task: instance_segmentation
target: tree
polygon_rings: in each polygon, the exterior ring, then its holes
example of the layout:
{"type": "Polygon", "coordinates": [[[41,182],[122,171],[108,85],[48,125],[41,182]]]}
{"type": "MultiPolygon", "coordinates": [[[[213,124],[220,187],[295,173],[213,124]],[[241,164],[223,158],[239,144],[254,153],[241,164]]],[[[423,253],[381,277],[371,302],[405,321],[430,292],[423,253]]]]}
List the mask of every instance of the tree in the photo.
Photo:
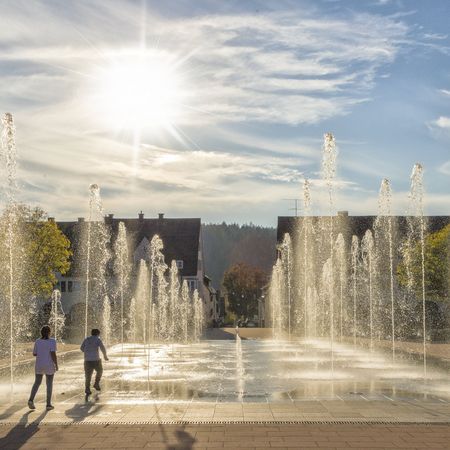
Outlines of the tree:
{"type": "MultiPolygon", "coordinates": [[[[450,253],[450,225],[447,226],[436,232],[429,234],[425,239],[424,259],[425,265],[425,289],[427,298],[442,299],[449,299],[450,253]]],[[[412,278],[412,288],[417,296],[421,296],[422,290],[422,272],[421,247],[420,242],[415,242],[411,251],[411,257],[410,270],[412,278]]],[[[408,279],[406,263],[402,261],[398,268],[398,277],[400,285],[404,286],[408,286],[408,279]]]]}
{"type": "Polygon", "coordinates": [[[229,306],[229,310],[239,317],[252,318],[258,311],[258,299],[261,293],[261,289],[267,281],[267,276],[265,272],[258,268],[244,263],[239,263],[234,265],[225,272],[224,276],[223,285],[228,294],[229,306]]]}
{"type": "Polygon", "coordinates": [[[225,272],[231,266],[240,262],[259,267],[268,273],[270,272],[275,261],[276,253],[276,229],[262,227],[250,224],[249,225],[227,224],[223,222],[222,224],[202,224],[202,230],[205,265],[208,269],[208,276],[211,277],[213,286],[217,288],[219,287],[225,272]],[[220,258],[216,257],[220,254],[220,258]]]}
{"type": "Polygon", "coordinates": [[[25,239],[25,249],[28,261],[28,276],[30,289],[33,294],[37,296],[50,296],[57,280],[54,272],[58,272],[64,275],[70,269],[70,263],[69,259],[71,255],[70,242],[58,227],[54,221],[49,221],[45,212],[41,208],[28,209],[25,219],[26,221],[25,228],[26,232],[25,239]]]}
{"type": "MultiPolygon", "coordinates": [[[[69,259],[71,255],[70,242],[53,221],[49,221],[45,212],[40,208],[33,208],[23,205],[18,205],[15,212],[17,233],[18,237],[17,241],[18,251],[21,255],[20,278],[22,295],[29,297],[49,297],[57,280],[54,272],[66,273],[70,267],[69,259]]],[[[0,235],[0,240],[4,242],[6,231],[3,226],[0,235]]],[[[4,218],[8,212],[6,210],[0,222],[4,223],[4,218]]],[[[2,250],[5,245],[1,245],[2,250]]]]}

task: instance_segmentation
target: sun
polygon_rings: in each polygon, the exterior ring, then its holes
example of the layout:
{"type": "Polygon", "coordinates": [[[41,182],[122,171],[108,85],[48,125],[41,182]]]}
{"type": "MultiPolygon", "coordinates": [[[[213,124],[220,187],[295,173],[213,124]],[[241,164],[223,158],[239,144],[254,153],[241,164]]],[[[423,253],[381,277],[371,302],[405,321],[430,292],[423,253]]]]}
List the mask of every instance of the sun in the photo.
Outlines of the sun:
{"type": "Polygon", "coordinates": [[[117,61],[100,71],[97,77],[98,82],[94,100],[98,113],[110,124],[117,128],[126,129],[138,129],[167,127],[177,122],[180,117],[183,100],[185,94],[180,77],[177,73],[177,65],[158,55],[153,55],[150,57],[128,58],[117,61]]]}

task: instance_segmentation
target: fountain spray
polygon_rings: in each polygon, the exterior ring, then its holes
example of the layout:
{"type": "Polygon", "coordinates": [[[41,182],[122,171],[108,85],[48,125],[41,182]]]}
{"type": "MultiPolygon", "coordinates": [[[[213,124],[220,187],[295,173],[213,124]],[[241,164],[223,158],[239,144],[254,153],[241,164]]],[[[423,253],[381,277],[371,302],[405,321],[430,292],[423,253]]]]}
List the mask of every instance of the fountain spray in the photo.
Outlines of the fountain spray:
{"type": "Polygon", "coordinates": [[[393,219],[391,211],[392,193],[389,180],[383,178],[381,185],[379,197],[379,215],[385,220],[387,220],[387,230],[389,254],[389,263],[390,285],[391,313],[391,323],[392,345],[392,358],[395,362],[396,351],[395,342],[395,310],[394,287],[394,279],[393,266],[394,262],[393,253],[393,219]]]}
{"type": "Polygon", "coordinates": [[[105,344],[109,344],[111,340],[111,306],[109,298],[109,296],[105,294],[103,298],[102,324],[102,327],[104,339],[105,344]]]}
{"type": "Polygon", "coordinates": [[[186,280],[183,280],[181,289],[182,311],[182,318],[181,316],[182,325],[181,327],[183,335],[183,340],[186,344],[188,341],[188,318],[190,301],[189,288],[186,280]]]}
{"type": "MultiPolygon", "coordinates": [[[[158,333],[161,334],[161,328],[164,324],[159,321],[160,311],[162,306],[160,302],[160,295],[161,297],[160,289],[164,287],[159,284],[161,276],[164,277],[164,272],[167,267],[164,262],[164,256],[162,253],[163,247],[163,243],[158,235],[154,235],[151,241],[148,249],[149,253],[148,257],[149,261],[149,294],[150,304],[152,305],[151,312],[151,337],[154,338],[158,333]],[[158,329],[156,329],[156,319],[155,314],[158,314],[158,329]]],[[[165,324],[165,315],[163,318],[165,324]]]]}
{"type": "Polygon", "coordinates": [[[336,257],[338,263],[339,277],[339,324],[340,342],[343,338],[344,312],[344,288],[346,276],[346,261],[345,242],[342,233],[339,234],[336,240],[336,257]]]}
{"type": "Polygon", "coordinates": [[[51,295],[51,304],[50,325],[54,331],[54,336],[55,340],[62,337],[65,321],[65,317],[61,302],[61,293],[58,289],[54,289],[51,295]]]}
{"type": "Polygon", "coordinates": [[[425,224],[423,202],[424,191],[423,184],[423,168],[421,164],[416,163],[413,168],[411,176],[410,204],[413,215],[418,218],[419,234],[421,254],[421,278],[422,310],[422,322],[423,344],[423,363],[424,379],[427,375],[426,337],[426,299],[425,276],[425,224]]]}
{"type": "Polygon", "coordinates": [[[304,207],[303,230],[303,259],[304,257],[303,265],[304,293],[303,291],[304,303],[304,336],[306,340],[308,333],[308,310],[307,306],[308,290],[308,251],[309,225],[311,209],[311,205],[310,184],[307,178],[306,180],[305,178],[303,186],[303,203],[304,207]]]}
{"type": "Polygon", "coordinates": [[[284,267],[283,267],[286,279],[287,299],[288,325],[288,335],[289,341],[291,338],[291,310],[292,302],[291,295],[292,291],[291,287],[292,265],[292,246],[291,239],[288,233],[286,233],[280,248],[281,252],[281,261],[284,267]]]}
{"type": "Polygon", "coordinates": [[[374,242],[372,232],[369,230],[367,230],[362,240],[362,255],[364,267],[367,273],[368,277],[368,287],[369,309],[369,318],[370,340],[370,348],[373,352],[373,281],[374,259],[374,242]]]}
{"type": "Polygon", "coordinates": [[[275,265],[273,267],[269,291],[269,295],[271,310],[270,308],[271,314],[272,338],[277,338],[281,337],[282,331],[282,314],[283,310],[282,305],[282,291],[283,287],[282,282],[282,263],[281,258],[277,258],[275,265]]]}
{"type": "Polygon", "coordinates": [[[14,389],[14,366],[15,344],[15,332],[14,328],[15,306],[16,300],[15,295],[15,287],[17,284],[15,277],[17,270],[15,264],[17,245],[17,223],[18,221],[16,200],[15,200],[17,189],[17,162],[17,155],[15,139],[15,134],[16,130],[12,114],[6,113],[2,118],[3,131],[1,137],[2,157],[3,157],[6,170],[6,197],[7,209],[6,214],[7,224],[6,231],[7,263],[8,283],[7,294],[9,305],[9,321],[10,327],[9,331],[10,357],[10,387],[12,396],[14,389]]]}
{"type": "Polygon", "coordinates": [[[178,329],[177,325],[178,325],[176,318],[180,315],[177,307],[178,306],[180,286],[179,281],[178,268],[175,260],[172,260],[171,265],[169,272],[169,305],[170,327],[169,334],[172,341],[176,338],[178,329]]]}
{"type": "Polygon", "coordinates": [[[143,344],[148,344],[148,337],[150,333],[148,332],[149,314],[150,307],[151,305],[149,299],[149,285],[147,264],[142,258],[139,263],[139,268],[137,280],[137,285],[135,294],[136,302],[136,309],[138,317],[140,316],[142,321],[140,326],[142,327],[141,332],[142,340],[143,344]]]}
{"type": "MultiPolygon", "coordinates": [[[[100,312],[103,312],[105,303],[105,296],[107,296],[106,271],[107,265],[110,258],[110,253],[108,249],[110,238],[109,232],[104,222],[104,217],[99,185],[95,184],[91,184],[89,188],[89,220],[87,226],[87,233],[85,257],[85,335],[88,336],[88,319],[89,309],[93,314],[93,320],[100,320],[100,312]]],[[[102,321],[102,327],[105,328],[110,325],[103,316],[102,321]]]]}
{"type": "Polygon", "coordinates": [[[351,245],[351,256],[352,278],[352,286],[353,308],[353,345],[356,346],[357,326],[357,287],[358,265],[359,244],[359,240],[357,236],[353,235],[351,245]]]}
{"type": "Polygon", "coordinates": [[[203,306],[202,301],[196,288],[193,293],[194,320],[194,340],[197,341],[200,339],[203,329],[203,306]]]}
{"type": "MultiPolygon", "coordinates": [[[[333,265],[334,242],[333,219],[334,208],[333,191],[333,183],[336,173],[337,150],[335,138],[332,133],[326,133],[324,136],[322,163],[322,174],[327,186],[329,198],[329,234],[330,256],[330,272],[332,277],[333,277],[333,265]]],[[[334,336],[330,335],[332,371],[334,371],[334,354],[333,344],[334,336]]],[[[334,289],[330,289],[330,309],[334,310],[334,289]]],[[[332,313],[331,322],[334,322],[334,311],[332,313]]],[[[333,279],[330,282],[334,283],[333,279]]]]}
{"type": "Polygon", "coordinates": [[[114,247],[115,258],[114,263],[114,271],[118,282],[120,306],[120,327],[122,348],[124,341],[124,326],[125,322],[124,311],[124,301],[125,291],[127,287],[129,275],[128,247],[127,242],[127,234],[125,224],[122,222],[119,223],[117,238],[114,247]]]}

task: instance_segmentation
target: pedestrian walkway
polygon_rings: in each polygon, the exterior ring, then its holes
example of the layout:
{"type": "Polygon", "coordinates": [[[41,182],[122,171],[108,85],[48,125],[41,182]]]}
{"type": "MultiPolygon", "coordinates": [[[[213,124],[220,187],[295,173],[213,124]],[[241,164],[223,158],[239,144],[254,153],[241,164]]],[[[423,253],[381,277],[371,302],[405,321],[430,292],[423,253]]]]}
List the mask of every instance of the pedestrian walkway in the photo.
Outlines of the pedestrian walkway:
{"type": "MultiPolygon", "coordinates": [[[[438,423],[450,424],[450,403],[441,399],[417,400],[413,399],[395,400],[366,400],[359,398],[352,400],[339,399],[256,403],[244,402],[225,403],[215,402],[153,402],[122,399],[114,395],[102,395],[100,400],[85,402],[82,393],[77,398],[62,402],[55,403],[55,410],[39,419],[44,423],[51,424],[91,423],[105,424],[192,423],[262,423],[287,422],[292,423],[319,422],[390,423],[438,423]]],[[[36,403],[37,411],[29,413],[25,402],[0,408],[0,424],[19,424],[25,420],[34,420],[45,407],[44,403],[36,403]]]]}
{"type": "Polygon", "coordinates": [[[87,449],[127,449],[146,448],[170,450],[199,450],[215,448],[240,449],[255,450],[272,448],[281,449],[325,449],[329,450],[350,449],[392,449],[425,450],[450,448],[450,425],[348,425],[344,424],[258,425],[176,425],[92,425],[70,426],[41,425],[30,423],[29,425],[7,426],[0,426],[0,449],[42,450],[87,449]]]}

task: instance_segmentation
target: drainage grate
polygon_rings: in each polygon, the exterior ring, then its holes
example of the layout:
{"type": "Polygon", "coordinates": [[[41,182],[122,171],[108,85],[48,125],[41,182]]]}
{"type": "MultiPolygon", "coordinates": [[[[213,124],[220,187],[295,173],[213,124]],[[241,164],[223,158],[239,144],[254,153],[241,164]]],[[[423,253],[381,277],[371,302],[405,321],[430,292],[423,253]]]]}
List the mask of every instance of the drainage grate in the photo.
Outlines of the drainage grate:
{"type": "MultiPolygon", "coordinates": [[[[114,425],[178,425],[182,426],[195,425],[265,425],[269,426],[276,425],[427,425],[431,426],[438,425],[450,425],[450,421],[410,421],[391,419],[371,419],[363,420],[359,419],[333,420],[303,420],[277,421],[248,421],[238,420],[234,421],[230,420],[186,421],[181,420],[177,421],[158,420],[152,421],[123,421],[119,420],[107,422],[105,421],[96,421],[78,422],[66,421],[40,422],[39,426],[86,426],[93,425],[97,426],[101,425],[105,426],[114,425]]],[[[13,425],[21,425],[21,422],[15,422],[1,421],[0,426],[13,425]]],[[[37,423],[32,421],[27,423],[22,426],[28,426],[37,423]]]]}

